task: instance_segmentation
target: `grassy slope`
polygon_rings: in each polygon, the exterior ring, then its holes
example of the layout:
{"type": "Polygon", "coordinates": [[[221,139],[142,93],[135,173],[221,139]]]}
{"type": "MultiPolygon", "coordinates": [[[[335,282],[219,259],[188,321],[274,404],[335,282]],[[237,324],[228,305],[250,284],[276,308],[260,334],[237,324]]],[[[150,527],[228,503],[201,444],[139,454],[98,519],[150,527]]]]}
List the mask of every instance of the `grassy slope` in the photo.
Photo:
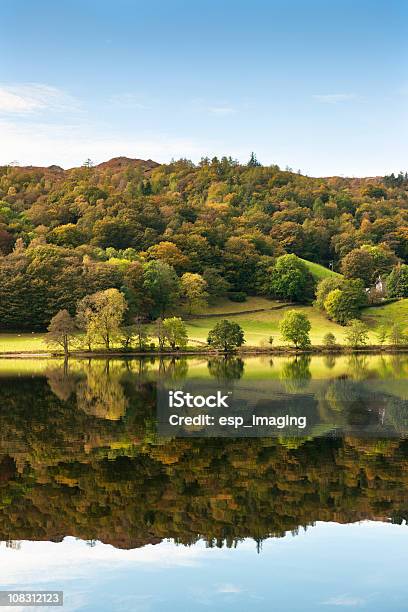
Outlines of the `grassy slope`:
{"type": "Polygon", "coordinates": [[[340,277],[340,274],[329,269],[319,264],[300,258],[302,262],[306,265],[312,275],[317,282],[325,278],[332,276],[336,277],[340,277]]]}
{"type": "Polygon", "coordinates": [[[382,325],[388,325],[394,322],[398,322],[408,327],[408,299],[404,299],[379,307],[372,307],[364,309],[362,318],[370,328],[375,328],[382,325]]]}
{"type": "MultiPolygon", "coordinates": [[[[267,344],[269,336],[274,336],[274,345],[282,344],[279,333],[279,323],[287,310],[295,309],[304,312],[309,318],[312,325],[311,336],[312,344],[320,344],[325,333],[331,331],[341,343],[344,337],[344,328],[337,324],[329,321],[320,311],[313,307],[309,306],[287,306],[281,309],[247,314],[237,314],[230,319],[240,324],[245,332],[246,344],[253,346],[260,346],[263,342],[267,344]]],[[[194,319],[187,322],[188,333],[190,338],[202,342],[206,340],[209,331],[223,316],[217,317],[194,319]]],[[[251,297],[245,303],[248,309],[251,302],[251,297]]]]}

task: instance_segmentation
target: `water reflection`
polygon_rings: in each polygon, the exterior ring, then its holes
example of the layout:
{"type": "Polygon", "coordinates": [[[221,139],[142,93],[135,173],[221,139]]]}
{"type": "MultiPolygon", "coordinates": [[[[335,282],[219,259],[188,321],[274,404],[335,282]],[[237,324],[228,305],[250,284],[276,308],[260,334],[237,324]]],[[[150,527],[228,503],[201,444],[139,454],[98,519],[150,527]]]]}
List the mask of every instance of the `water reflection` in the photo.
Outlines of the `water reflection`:
{"type": "Polygon", "coordinates": [[[189,545],[202,538],[209,547],[235,546],[244,538],[251,538],[260,545],[267,537],[280,537],[320,521],[351,522],[367,519],[400,523],[408,518],[408,441],[400,437],[389,440],[321,437],[318,432],[307,439],[158,439],[155,430],[156,382],[160,376],[175,381],[191,376],[221,380],[275,379],[291,393],[302,393],[318,380],[325,381],[313,399],[321,417],[329,421],[334,413],[346,423],[385,418],[397,424],[406,419],[406,384],[408,361],[405,356],[374,357],[340,357],[328,364],[326,357],[261,360],[110,360],[73,361],[68,364],[50,363],[32,373],[28,364],[0,363],[0,539],[5,541],[34,540],[61,541],[67,534],[90,541],[99,540],[119,548],[135,548],[169,539],[189,545]],[[355,380],[366,380],[380,388],[375,412],[366,408],[364,396],[356,394],[355,380]]]}

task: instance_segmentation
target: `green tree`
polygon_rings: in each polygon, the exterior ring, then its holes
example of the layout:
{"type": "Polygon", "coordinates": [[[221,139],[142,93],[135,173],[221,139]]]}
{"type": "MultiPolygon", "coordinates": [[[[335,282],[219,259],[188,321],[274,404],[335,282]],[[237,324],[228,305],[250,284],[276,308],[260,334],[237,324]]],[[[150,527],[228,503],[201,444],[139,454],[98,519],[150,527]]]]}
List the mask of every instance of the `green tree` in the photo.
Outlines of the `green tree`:
{"type": "Polygon", "coordinates": [[[181,287],[183,296],[187,306],[187,310],[189,314],[200,312],[205,308],[208,302],[207,283],[200,274],[187,272],[181,278],[181,287]]]}
{"type": "Polygon", "coordinates": [[[171,317],[163,320],[163,326],[166,339],[170,346],[172,350],[179,348],[183,349],[187,347],[188,339],[187,329],[185,324],[181,318],[177,317],[171,317]]]}
{"type": "Polygon", "coordinates": [[[82,327],[85,328],[87,341],[100,341],[105,345],[106,349],[110,350],[112,341],[120,336],[120,328],[127,306],[126,301],[122,293],[117,290],[112,288],[104,291],[97,292],[82,299],[78,305],[78,319],[82,327]]]}
{"type": "Polygon", "coordinates": [[[380,345],[383,345],[386,341],[389,335],[389,326],[383,325],[381,325],[378,329],[376,333],[377,338],[380,345]]]}
{"type": "Polygon", "coordinates": [[[333,348],[337,346],[336,338],[333,333],[329,332],[324,335],[323,340],[323,345],[327,348],[333,348]]]}
{"type": "Polygon", "coordinates": [[[394,321],[389,329],[388,334],[389,339],[391,344],[396,345],[406,344],[408,339],[405,332],[405,328],[404,324],[398,321],[394,321]]]}
{"type": "Polygon", "coordinates": [[[309,319],[304,313],[294,310],[289,310],[284,316],[280,323],[280,333],[285,341],[293,343],[296,348],[305,348],[311,345],[311,342],[309,333],[311,329],[311,325],[309,319]]]}
{"type": "Polygon", "coordinates": [[[328,277],[321,279],[318,284],[316,290],[315,305],[322,310],[324,310],[324,303],[329,293],[337,289],[341,289],[344,283],[344,279],[340,276],[328,276],[328,277]]]}
{"type": "Polygon", "coordinates": [[[237,323],[226,320],[222,320],[215,325],[208,335],[207,341],[210,346],[227,352],[231,352],[245,343],[244,333],[240,325],[237,323]]]}
{"type": "Polygon", "coordinates": [[[345,326],[349,321],[358,317],[362,307],[367,304],[367,297],[363,283],[360,279],[355,279],[344,282],[341,289],[335,289],[328,294],[324,302],[324,308],[329,318],[345,326]]]}
{"type": "Polygon", "coordinates": [[[288,254],[278,258],[275,265],[272,270],[270,285],[270,291],[272,295],[278,298],[285,299],[297,302],[305,302],[312,298],[313,294],[314,283],[313,278],[306,266],[295,254],[288,254]]]}
{"type": "Polygon", "coordinates": [[[152,260],[144,265],[144,279],[143,286],[148,295],[151,299],[153,307],[151,313],[153,317],[159,315],[162,317],[170,311],[175,309],[179,302],[180,296],[180,282],[174,269],[168,264],[161,261],[152,260]]]}
{"type": "Polygon", "coordinates": [[[360,320],[354,319],[349,322],[345,334],[346,343],[353,348],[357,348],[363,346],[367,344],[369,339],[368,332],[368,328],[366,324],[360,320]]]}
{"type": "Polygon", "coordinates": [[[71,342],[75,339],[77,331],[78,331],[74,320],[66,309],[60,311],[51,319],[45,339],[48,345],[56,345],[62,347],[66,357],[69,355],[71,342]]]}
{"type": "Polygon", "coordinates": [[[403,298],[408,297],[408,265],[404,264],[401,264],[394,267],[388,277],[386,283],[388,295],[393,298],[403,298]]]}

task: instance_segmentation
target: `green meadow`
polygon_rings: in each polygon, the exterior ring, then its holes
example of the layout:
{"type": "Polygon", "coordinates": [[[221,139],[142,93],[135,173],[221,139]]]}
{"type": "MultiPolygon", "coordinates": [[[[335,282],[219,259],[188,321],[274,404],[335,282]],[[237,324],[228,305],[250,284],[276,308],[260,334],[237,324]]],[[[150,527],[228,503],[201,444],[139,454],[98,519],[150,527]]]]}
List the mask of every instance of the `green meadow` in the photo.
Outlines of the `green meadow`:
{"type": "MultiPolygon", "coordinates": [[[[242,303],[235,303],[223,298],[211,306],[206,313],[195,318],[187,318],[186,323],[191,347],[200,348],[206,341],[208,333],[217,322],[225,318],[230,319],[240,324],[245,331],[246,346],[265,347],[270,346],[269,339],[272,335],[273,341],[272,346],[279,346],[283,344],[279,331],[279,323],[287,310],[294,309],[303,312],[309,317],[312,327],[310,335],[313,345],[321,345],[324,335],[330,331],[334,334],[338,343],[344,344],[346,328],[327,319],[323,312],[312,306],[292,305],[282,305],[275,301],[259,297],[251,297],[242,303]]],[[[397,302],[377,307],[369,307],[363,310],[362,319],[369,327],[370,331],[369,335],[371,344],[377,344],[376,330],[381,326],[397,320],[405,324],[408,320],[408,299],[404,299],[397,302]]],[[[30,333],[0,334],[0,353],[47,353],[49,350],[44,340],[45,333],[30,333]]]]}

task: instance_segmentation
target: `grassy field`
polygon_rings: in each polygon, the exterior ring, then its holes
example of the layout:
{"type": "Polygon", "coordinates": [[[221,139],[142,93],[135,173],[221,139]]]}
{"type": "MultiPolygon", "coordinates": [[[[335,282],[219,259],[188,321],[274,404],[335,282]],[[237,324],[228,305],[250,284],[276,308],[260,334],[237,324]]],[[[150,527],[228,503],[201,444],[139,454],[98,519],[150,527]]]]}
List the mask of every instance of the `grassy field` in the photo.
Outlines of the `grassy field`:
{"type": "Polygon", "coordinates": [[[0,353],[15,352],[43,352],[48,350],[48,349],[44,341],[44,334],[34,332],[36,333],[24,333],[16,334],[8,333],[0,334],[0,353]]]}
{"type": "MultiPolygon", "coordinates": [[[[312,344],[321,344],[323,336],[329,332],[334,333],[339,344],[344,341],[344,327],[330,321],[316,308],[309,306],[287,306],[281,309],[247,314],[237,314],[230,318],[235,322],[239,323],[244,330],[247,345],[256,346],[268,345],[268,338],[272,336],[274,345],[282,345],[283,343],[279,333],[279,323],[287,310],[295,309],[303,312],[309,317],[312,326],[311,333],[312,344]]],[[[209,331],[217,322],[223,319],[222,315],[219,317],[213,317],[188,320],[187,323],[188,333],[191,340],[200,343],[205,342],[209,331]]],[[[247,308],[250,303],[251,298],[246,302],[247,308]]]]}
{"type": "MultiPolygon", "coordinates": [[[[287,310],[294,309],[304,312],[309,318],[312,326],[311,333],[312,344],[320,345],[325,334],[329,332],[333,333],[340,344],[344,342],[345,328],[328,320],[321,311],[311,306],[287,306],[277,309],[273,309],[278,303],[264,298],[252,297],[241,303],[235,303],[228,300],[221,300],[209,308],[209,313],[213,316],[190,319],[186,321],[189,336],[192,346],[199,347],[206,341],[209,330],[219,321],[226,317],[225,313],[229,313],[228,318],[240,324],[244,330],[247,345],[252,346],[268,345],[269,336],[273,336],[273,345],[283,345],[279,332],[279,323],[287,310]],[[259,311],[245,314],[250,309],[259,311]]],[[[370,328],[370,342],[375,345],[377,341],[375,330],[380,326],[395,321],[400,321],[408,326],[408,298],[385,306],[367,308],[363,311],[362,318],[370,328]]],[[[24,334],[0,334],[0,353],[17,352],[26,353],[39,353],[49,351],[44,341],[44,334],[38,333],[26,333],[24,334]]]]}

